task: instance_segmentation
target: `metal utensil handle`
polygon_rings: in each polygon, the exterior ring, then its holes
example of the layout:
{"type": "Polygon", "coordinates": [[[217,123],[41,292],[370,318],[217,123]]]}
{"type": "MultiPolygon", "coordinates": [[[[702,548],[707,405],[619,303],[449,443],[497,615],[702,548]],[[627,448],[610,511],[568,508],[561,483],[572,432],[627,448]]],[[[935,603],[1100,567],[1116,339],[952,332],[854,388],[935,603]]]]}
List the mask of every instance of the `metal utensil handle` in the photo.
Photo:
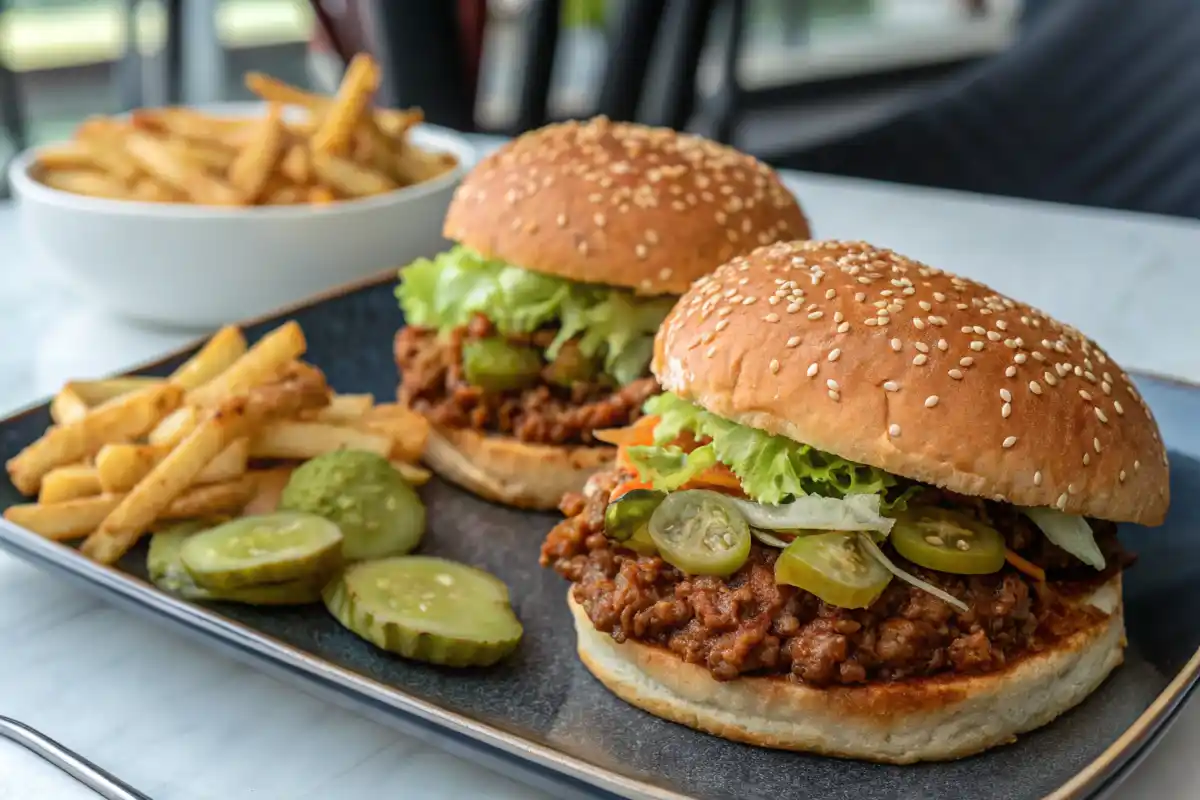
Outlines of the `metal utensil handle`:
{"type": "Polygon", "coordinates": [[[22,746],[71,776],[107,800],[151,800],[149,798],[67,748],[25,724],[0,716],[0,738],[8,739],[22,746]]]}

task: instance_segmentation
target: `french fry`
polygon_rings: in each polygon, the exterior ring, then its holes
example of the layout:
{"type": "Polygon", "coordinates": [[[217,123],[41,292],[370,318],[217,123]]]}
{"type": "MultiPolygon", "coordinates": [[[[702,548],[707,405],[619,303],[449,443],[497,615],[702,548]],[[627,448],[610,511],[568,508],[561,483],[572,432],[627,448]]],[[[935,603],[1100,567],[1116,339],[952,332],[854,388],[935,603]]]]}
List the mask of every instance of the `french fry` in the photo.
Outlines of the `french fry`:
{"type": "Polygon", "coordinates": [[[187,436],[196,426],[199,420],[199,413],[194,406],[184,406],[176,410],[162,419],[150,432],[147,437],[147,441],[152,445],[173,446],[187,436]]]}
{"type": "Polygon", "coordinates": [[[235,440],[247,435],[257,421],[246,413],[245,398],[235,398],[207,416],[191,433],[150,470],[103,520],[96,531],[86,539],[81,549],[84,554],[102,563],[111,564],[132,547],[169,505],[192,484],[200,473],[215,457],[235,440]]]}
{"type": "Polygon", "coordinates": [[[119,180],[99,172],[79,170],[45,170],[40,175],[40,181],[48,187],[61,191],[88,196],[111,199],[127,199],[130,192],[119,180]]]}
{"type": "Polygon", "coordinates": [[[398,141],[403,139],[410,128],[422,122],[424,118],[423,113],[420,109],[376,109],[373,116],[378,128],[386,137],[398,141]]]}
{"type": "Polygon", "coordinates": [[[424,452],[430,429],[429,421],[423,416],[399,404],[378,404],[365,414],[361,420],[354,424],[367,430],[384,433],[393,439],[394,446],[392,452],[396,458],[411,461],[417,461],[424,452]]]}
{"type": "Polygon", "coordinates": [[[265,425],[250,442],[250,458],[287,459],[306,460],[331,452],[344,449],[364,450],[388,457],[393,448],[393,442],[386,434],[319,422],[288,421],[284,420],[265,425]]]}
{"type": "Polygon", "coordinates": [[[182,138],[175,138],[167,141],[167,147],[182,159],[192,161],[213,173],[224,174],[230,169],[237,155],[235,150],[220,144],[213,144],[197,141],[192,141],[182,138]]]}
{"type": "Polygon", "coordinates": [[[432,473],[428,470],[418,465],[409,463],[404,461],[394,460],[390,463],[409,484],[415,487],[423,485],[431,479],[432,473]]]}
{"type": "Polygon", "coordinates": [[[52,470],[44,476],[37,501],[42,504],[59,503],[79,498],[99,495],[102,491],[96,468],[84,465],[69,465],[52,470]]]}
{"type": "Polygon", "coordinates": [[[309,156],[307,149],[302,143],[296,143],[289,147],[279,166],[279,170],[291,183],[299,185],[306,185],[311,181],[312,173],[309,156]]]}
{"type": "Polygon", "coordinates": [[[353,58],[347,68],[336,95],[326,110],[320,125],[312,136],[311,142],[313,151],[331,155],[347,153],[354,132],[379,85],[380,75],[378,67],[369,56],[360,53],[353,58]]]}
{"type": "Polygon", "coordinates": [[[246,515],[266,514],[276,511],[283,491],[289,480],[295,467],[288,466],[272,469],[249,472],[256,482],[256,489],[254,495],[244,508],[242,512],[246,515]]]}
{"type": "Polygon", "coordinates": [[[8,461],[6,466],[13,483],[23,494],[32,495],[38,491],[43,476],[54,468],[78,462],[93,455],[104,445],[143,435],[166,415],[179,406],[183,398],[183,390],[168,383],[151,386],[119,397],[93,409],[76,421],[52,427],[39,439],[8,461]]]}
{"type": "Polygon", "coordinates": [[[323,205],[335,202],[337,198],[333,192],[328,187],[320,186],[310,188],[307,195],[308,202],[319,205],[323,205]]]}
{"type": "Polygon", "coordinates": [[[406,184],[422,183],[442,175],[454,167],[456,161],[453,156],[445,153],[429,152],[404,142],[399,149],[395,161],[395,171],[398,178],[406,184]]]}
{"type": "Polygon", "coordinates": [[[303,186],[285,185],[280,185],[273,188],[269,187],[263,199],[266,205],[293,205],[307,202],[309,197],[309,190],[303,186]]]}
{"type": "Polygon", "coordinates": [[[370,394],[349,394],[345,395],[333,395],[328,406],[319,410],[312,415],[312,419],[323,422],[338,424],[351,424],[358,421],[374,407],[374,397],[370,394]]]}
{"type": "MultiPolygon", "coordinates": [[[[88,536],[116,509],[127,499],[128,495],[97,495],[56,503],[15,505],[6,510],[3,516],[10,522],[51,540],[66,541],[88,536]]],[[[201,518],[236,513],[252,498],[256,484],[248,475],[226,483],[194,487],[182,493],[163,510],[160,520],[170,520],[201,518]]]]}
{"type": "Polygon", "coordinates": [[[60,143],[41,148],[37,153],[36,162],[43,170],[62,170],[69,171],[94,169],[96,165],[86,141],[76,141],[60,143]]]}
{"type": "Polygon", "coordinates": [[[229,181],[246,199],[253,201],[262,194],[267,181],[282,155],[285,133],[282,123],[282,107],[277,104],[270,104],[266,118],[255,125],[252,138],[229,167],[229,181]]]}
{"type": "MultiPolygon", "coordinates": [[[[170,451],[169,447],[150,445],[115,444],[104,446],[97,455],[95,469],[100,489],[105,493],[119,493],[128,492],[146,476],[170,451]]],[[[192,482],[197,485],[230,481],[246,473],[247,469],[249,448],[247,440],[239,439],[234,441],[203,468],[192,482]]]]}
{"type": "Polygon", "coordinates": [[[246,201],[235,189],[209,174],[198,161],[184,157],[167,143],[145,134],[135,133],[126,138],[126,146],[129,154],[151,175],[179,190],[195,202],[216,205],[244,205],[246,201]]]}
{"type": "Polygon", "coordinates": [[[255,385],[267,382],[282,372],[287,365],[305,352],[307,344],[300,326],[293,319],[265,335],[252,347],[219,375],[188,394],[188,403],[203,406],[215,406],[230,398],[248,390],[255,385]]]}
{"type": "Polygon", "coordinates": [[[190,392],[213,380],[225,371],[247,352],[247,341],[238,326],[226,326],[217,331],[202,348],[170,376],[170,380],[190,392]]]}
{"type": "Polygon", "coordinates": [[[249,91],[268,102],[299,106],[314,111],[324,109],[330,102],[328,98],[307,92],[284,82],[262,73],[252,71],[245,74],[244,79],[244,84],[249,91]]]}
{"type": "Polygon", "coordinates": [[[314,151],[312,155],[313,168],[320,181],[346,197],[361,197],[379,194],[398,189],[399,185],[389,177],[345,158],[327,153],[314,151]]]}
{"type": "Polygon", "coordinates": [[[102,563],[112,563],[131,548],[161,514],[196,478],[207,465],[236,439],[250,436],[272,419],[292,417],[303,411],[328,404],[328,390],[320,371],[295,362],[288,373],[273,383],[254,387],[247,392],[227,399],[202,419],[194,430],[157,464],[124,498],[80,547],[84,554],[102,563]]]}
{"type": "Polygon", "coordinates": [[[66,384],[63,391],[72,390],[89,406],[96,406],[138,390],[164,384],[164,378],[134,375],[83,381],[72,381],[66,384]]]}
{"type": "Polygon", "coordinates": [[[172,203],[185,201],[185,197],[173,189],[163,185],[148,177],[137,180],[131,190],[131,198],[136,200],[145,202],[172,203]]]}
{"type": "Polygon", "coordinates": [[[51,419],[58,425],[64,425],[82,419],[87,413],[90,406],[68,383],[52,400],[50,406],[51,419]]]}

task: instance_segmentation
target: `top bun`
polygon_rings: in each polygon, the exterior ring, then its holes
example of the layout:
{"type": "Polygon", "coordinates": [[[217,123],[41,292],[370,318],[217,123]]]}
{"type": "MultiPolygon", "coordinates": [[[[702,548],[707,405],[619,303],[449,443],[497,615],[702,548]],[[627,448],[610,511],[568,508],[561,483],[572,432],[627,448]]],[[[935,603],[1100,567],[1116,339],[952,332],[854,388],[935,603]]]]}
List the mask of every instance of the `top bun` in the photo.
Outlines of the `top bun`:
{"type": "Polygon", "coordinates": [[[603,117],[584,122],[557,123],[525,134],[485,158],[462,180],[445,218],[444,235],[489,256],[535,271],[579,281],[628,287],[642,294],[681,294],[696,279],[732,257],[773,241],[809,238],[809,226],[797,202],[772,169],[751,156],[707,140],[666,129],[611,122],[603,117]]]}
{"type": "Polygon", "coordinates": [[[1069,513],[1117,521],[1159,524],[1169,504],[1167,457],[1155,420],[1126,373],[1094,343],[1076,330],[984,286],[865,243],[812,241],[773,244],[736,259],[695,283],[664,322],[657,337],[652,369],[664,387],[720,416],[925,483],[1018,505],[1055,507],[1069,513]]]}

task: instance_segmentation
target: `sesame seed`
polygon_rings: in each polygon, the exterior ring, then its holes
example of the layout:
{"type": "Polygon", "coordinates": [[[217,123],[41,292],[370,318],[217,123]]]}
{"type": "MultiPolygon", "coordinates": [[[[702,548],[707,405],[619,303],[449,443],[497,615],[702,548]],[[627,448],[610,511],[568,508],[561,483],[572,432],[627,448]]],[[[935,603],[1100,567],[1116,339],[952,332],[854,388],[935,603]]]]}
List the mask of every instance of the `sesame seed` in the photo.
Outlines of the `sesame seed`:
{"type": "Polygon", "coordinates": [[[968,367],[972,366],[974,362],[974,358],[969,356],[965,356],[959,360],[960,366],[964,367],[968,367]]]}
{"type": "Polygon", "coordinates": [[[932,305],[927,301],[922,300],[918,304],[921,309],[927,312],[932,311],[932,305]]]}
{"type": "Polygon", "coordinates": [[[833,362],[837,361],[841,354],[841,350],[838,348],[834,348],[828,355],[828,361],[833,362]]]}
{"type": "Polygon", "coordinates": [[[1119,480],[1123,483],[1126,479],[1127,475],[1125,470],[1121,470],[1119,473],[1119,480]]]}
{"type": "Polygon", "coordinates": [[[1011,414],[1011,403],[1007,402],[1002,403],[1001,413],[1003,418],[1008,418],[1011,414]]]}
{"type": "Polygon", "coordinates": [[[892,338],[890,342],[891,348],[896,352],[900,352],[902,349],[902,341],[898,338],[892,338]]]}
{"type": "Polygon", "coordinates": [[[840,392],[833,390],[829,390],[827,393],[831,400],[835,401],[835,402],[840,400],[840,392]]]}
{"type": "Polygon", "coordinates": [[[756,302],[757,298],[755,297],[747,297],[742,300],[742,306],[747,306],[751,305],[756,302]]]}
{"type": "Polygon", "coordinates": [[[810,320],[819,320],[824,316],[824,312],[820,311],[815,311],[808,313],[807,318],[810,320]]]}
{"type": "Polygon", "coordinates": [[[968,551],[971,547],[970,543],[964,539],[960,539],[956,541],[955,547],[961,551],[968,551]]]}
{"type": "Polygon", "coordinates": [[[1002,337],[1001,334],[996,331],[989,330],[986,335],[989,340],[994,341],[1000,341],[1002,337]]]}
{"type": "Polygon", "coordinates": [[[1108,420],[1107,417],[1101,409],[1097,406],[1093,406],[1093,410],[1097,418],[1099,419],[1101,423],[1107,423],[1108,420]]]}
{"type": "Polygon", "coordinates": [[[712,358],[714,355],[716,350],[715,346],[710,346],[705,352],[705,358],[712,358]]]}
{"type": "Polygon", "coordinates": [[[1051,373],[1047,371],[1043,376],[1045,381],[1048,385],[1053,386],[1057,385],[1058,379],[1051,373]]]}
{"type": "Polygon", "coordinates": [[[1027,357],[1025,353],[1018,353],[1014,355],[1014,362],[1018,364],[1023,364],[1027,361],[1027,357]]]}
{"type": "Polygon", "coordinates": [[[924,353],[930,353],[930,347],[922,342],[917,342],[913,345],[919,352],[924,353]]]}
{"type": "Polygon", "coordinates": [[[1019,437],[1013,436],[1009,436],[1004,439],[1002,443],[1002,448],[1009,449],[1015,445],[1019,437]]]}
{"type": "Polygon", "coordinates": [[[1111,384],[1107,381],[1103,381],[1101,384],[1101,389],[1105,395],[1111,395],[1111,384]]]}
{"type": "Polygon", "coordinates": [[[969,344],[969,348],[977,352],[983,350],[985,345],[982,341],[976,340],[969,344]]]}
{"type": "Polygon", "coordinates": [[[1118,401],[1114,400],[1113,405],[1118,415],[1124,415],[1124,410],[1122,404],[1118,401]]]}
{"type": "Polygon", "coordinates": [[[588,244],[586,240],[578,242],[577,249],[580,254],[586,256],[588,253],[588,244]]]}
{"type": "Polygon", "coordinates": [[[1082,462],[1084,466],[1089,466],[1091,459],[1091,453],[1084,453],[1082,457],[1082,462]]]}
{"type": "Polygon", "coordinates": [[[561,213],[556,216],[556,222],[559,228],[564,228],[567,224],[567,218],[565,214],[561,213]]]}
{"type": "Polygon", "coordinates": [[[924,537],[926,542],[932,545],[940,547],[945,545],[945,541],[941,537],[934,535],[928,535],[924,537]]]}
{"type": "Polygon", "coordinates": [[[854,296],[856,301],[862,303],[866,298],[866,294],[863,292],[857,292],[854,296]]]}
{"type": "Polygon", "coordinates": [[[1078,487],[1073,483],[1069,483],[1067,489],[1069,494],[1074,494],[1078,492],[1078,487]]]}
{"type": "Polygon", "coordinates": [[[831,288],[826,291],[825,294],[826,299],[833,299],[836,295],[836,290],[831,288]]]}
{"type": "Polygon", "coordinates": [[[771,312],[764,316],[764,320],[770,323],[778,323],[780,318],[778,314],[771,312]]]}
{"type": "Polygon", "coordinates": [[[843,322],[838,325],[836,329],[838,333],[844,333],[849,330],[850,326],[850,322],[843,322]]]}
{"type": "Polygon", "coordinates": [[[1098,438],[1094,437],[1093,442],[1093,447],[1096,453],[1101,453],[1101,444],[1098,438]]]}
{"type": "Polygon", "coordinates": [[[981,326],[973,326],[973,332],[978,335],[986,335],[986,329],[981,326]]]}
{"type": "Polygon", "coordinates": [[[948,342],[944,339],[939,339],[937,343],[938,349],[944,352],[948,350],[949,348],[948,342]]]}
{"type": "Polygon", "coordinates": [[[929,323],[938,326],[942,326],[946,325],[946,321],[944,317],[938,316],[929,316],[928,319],[929,323]]]}
{"type": "Polygon", "coordinates": [[[939,397],[936,395],[930,395],[925,399],[924,404],[926,408],[932,408],[936,406],[939,401],[939,397]]]}
{"type": "Polygon", "coordinates": [[[593,215],[593,220],[596,226],[601,228],[605,227],[606,223],[606,216],[602,213],[597,213],[593,215]]]}
{"type": "Polygon", "coordinates": [[[1042,473],[1040,470],[1034,472],[1033,481],[1036,486],[1041,486],[1043,479],[1042,473]]]}
{"type": "Polygon", "coordinates": [[[954,368],[948,371],[949,377],[956,380],[960,380],[963,378],[963,374],[958,368],[954,368]]]}
{"type": "Polygon", "coordinates": [[[913,324],[917,329],[921,330],[925,329],[926,325],[924,321],[917,317],[913,317],[913,324]]]}
{"type": "Polygon", "coordinates": [[[836,311],[833,316],[833,321],[836,323],[840,323],[844,321],[844,316],[841,311],[836,311]]]}
{"type": "Polygon", "coordinates": [[[830,390],[839,391],[839,385],[837,381],[831,378],[832,379],[827,379],[826,384],[830,390]]]}
{"type": "Polygon", "coordinates": [[[1088,391],[1084,389],[1079,389],[1079,396],[1086,401],[1092,401],[1092,395],[1088,391]]]}
{"type": "Polygon", "coordinates": [[[1008,389],[1004,388],[999,390],[999,394],[1003,401],[1007,402],[1011,402],[1012,398],[1011,393],[1008,389]]]}
{"type": "Polygon", "coordinates": [[[772,359],[769,363],[769,368],[772,374],[777,374],[780,369],[780,362],[776,359],[772,359]]]}
{"type": "Polygon", "coordinates": [[[799,336],[792,336],[786,341],[786,346],[790,348],[794,348],[800,344],[801,340],[799,336]]]}
{"type": "Polygon", "coordinates": [[[892,423],[889,427],[888,431],[890,436],[893,438],[898,438],[901,434],[901,429],[898,423],[892,423]]]}
{"type": "Polygon", "coordinates": [[[1007,322],[1003,320],[996,320],[995,324],[998,329],[1002,331],[1007,330],[1008,326],[1007,322]]]}
{"type": "Polygon", "coordinates": [[[938,302],[945,302],[946,297],[943,293],[939,292],[934,292],[933,295],[934,299],[938,302]]]}
{"type": "Polygon", "coordinates": [[[1134,470],[1136,471],[1140,470],[1140,461],[1135,459],[1134,464],[1134,470]]]}
{"type": "Polygon", "coordinates": [[[912,361],[912,365],[920,366],[924,365],[928,359],[926,355],[922,353],[915,356],[912,361]]]}
{"type": "Polygon", "coordinates": [[[819,368],[819,364],[816,362],[812,362],[808,368],[806,373],[809,378],[813,377],[817,375],[819,368]]]}
{"type": "Polygon", "coordinates": [[[899,385],[894,381],[888,380],[890,381],[885,381],[882,385],[883,389],[888,392],[895,392],[899,391],[899,385]]]}
{"type": "Polygon", "coordinates": [[[1055,505],[1061,510],[1065,510],[1068,500],[1068,494],[1064,492],[1058,498],[1055,505]]]}
{"type": "Polygon", "coordinates": [[[715,326],[715,331],[719,332],[723,330],[727,327],[729,323],[727,319],[719,319],[715,326]]]}
{"type": "Polygon", "coordinates": [[[1042,390],[1040,384],[1035,381],[1030,381],[1028,385],[1030,391],[1036,395],[1042,395],[1042,390]]]}

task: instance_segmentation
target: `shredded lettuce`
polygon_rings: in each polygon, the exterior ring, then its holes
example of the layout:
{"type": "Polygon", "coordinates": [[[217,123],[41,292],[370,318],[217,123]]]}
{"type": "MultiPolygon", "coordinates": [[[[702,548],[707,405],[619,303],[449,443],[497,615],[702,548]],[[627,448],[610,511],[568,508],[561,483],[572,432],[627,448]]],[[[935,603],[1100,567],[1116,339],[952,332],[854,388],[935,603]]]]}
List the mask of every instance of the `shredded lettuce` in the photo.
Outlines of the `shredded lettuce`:
{"type": "Polygon", "coordinates": [[[630,456],[642,479],[665,491],[677,488],[705,467],[693,468],[689,462],[698,454],[700,459],[709,459],[708,451],[737,475],[747,495],[758,502],[773,505],[810,494],[838,498],[853,494],[880,494],[883,510],[903,509],[913,494],[921,490],[917,485],[901,485],[897,478],[883,470],[844,459],[790,439],[738,424],[707,412],[671,393],[665,393],[647,400],[645,412],[660,418],[654,432],[655,446],[629,448],[630,456]],[[669,445],[685,430],[712,441],[687,456],[669,445]],[[669,470],[660,468],[669,464],[659,453],[670,452],[669,470]]]}
{"type": "Polygon", "coordinates": [[[758,529],[780,531],[801,530],[872,531],[886,537],[896,522],[880,514],[881,499],[879,495],[867,494],[851,494],[842,499],[812,495],[800,497],[782,505],[768,505],[730,497],[729,502],[739,509],[750,525],[758,529]]]}
{"type": "Polygon", "coordinates": [[[1023,513],[1034,523],[1053,544],[1097,570],[1104,570],[1106,563],[1103,554],[1095,540],[1094,533],[1085,518],[1064,513],[1056,509],[1037,507],[1022,508],[1023,513]]]}
{"type": "Polygon", "coordinates": [[[552,360],[564,343],[577,337],[583,355],[603,357],[605,372],[623,386],[645,374],[652,352],[653,335],[674,303],[675,297],[641,298],[626,290],[581,283],[539,273],[484,256],[460,245],[431,259],[420,259],[400,270],[401,281],[395,292],[408,323],[444,331],[467,324],[473,315],[483,313],[502,334],[526,334],[545,326],[558,326],[558,334],[545,353],[552,360]]]}

